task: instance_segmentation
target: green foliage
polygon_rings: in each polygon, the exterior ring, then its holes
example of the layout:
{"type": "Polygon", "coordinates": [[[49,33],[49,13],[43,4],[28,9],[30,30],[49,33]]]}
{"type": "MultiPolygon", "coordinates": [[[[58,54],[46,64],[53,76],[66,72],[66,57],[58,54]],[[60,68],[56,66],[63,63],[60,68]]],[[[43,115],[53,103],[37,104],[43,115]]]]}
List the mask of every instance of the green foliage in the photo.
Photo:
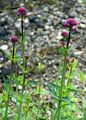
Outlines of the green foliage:
{"type": "Polygon", "coordinates": [[[40,72],[44,72],[45,68],[45,65],[41,63],[38,63],[38,68],[40,72]]]}

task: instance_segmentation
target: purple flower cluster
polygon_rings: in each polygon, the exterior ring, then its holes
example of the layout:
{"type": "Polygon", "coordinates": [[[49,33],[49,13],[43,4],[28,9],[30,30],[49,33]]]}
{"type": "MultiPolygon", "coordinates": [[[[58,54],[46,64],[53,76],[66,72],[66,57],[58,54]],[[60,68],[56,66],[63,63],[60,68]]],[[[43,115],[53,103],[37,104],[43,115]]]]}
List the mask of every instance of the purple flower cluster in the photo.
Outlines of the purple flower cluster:
{"type": "Polygon", "coordinates": [[[23,7],[20,7],[17,12],[17,16],[25,16],[26,18],[27,14],[27,10],[23,7]]]}
{"type": "Polygon", "coordinates": [[[78,25],[77,19],[76,21],[74,18],[68,18],[64,23],[64,27],[72,27],[78,25]]]}
{"type": "MultiPolygon", "coordinates": [[[[67,18],[69,19],[65,20],[64,24],[63,24],[65,28],[68,28],[64,30],[61,32],[62,37],[63,37],[60,41],[57,46],[57,48],[61,48],[62,46],[66,47],[68,41],[67,40],[69,39],[70,33],[72,33],[76,32],[78,23],[78,21],[73,18],[67,18]]],[[[75,40],[71,40],[70,38],[68,45],[72,45],[74,41],[75,40]]]]}
{"type": "Polygon", "coordinates": [[[18,40],[17,36],[16,35],[12,35],[10,38],[10,40],[12,43],[16,43],[18,40]]]}
{"type": "Polygon", "coordinates": [[[65,30],[63,31],[62,31],[61,35],[64,37],[68,36],[69,32],[65,30]]]}

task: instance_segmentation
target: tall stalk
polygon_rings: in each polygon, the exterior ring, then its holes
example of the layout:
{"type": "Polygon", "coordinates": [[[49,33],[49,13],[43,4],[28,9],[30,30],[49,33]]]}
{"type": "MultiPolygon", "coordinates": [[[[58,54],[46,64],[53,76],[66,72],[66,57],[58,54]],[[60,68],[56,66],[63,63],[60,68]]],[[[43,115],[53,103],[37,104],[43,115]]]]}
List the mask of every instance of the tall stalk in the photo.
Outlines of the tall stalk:
{"type": "Polygon", "coordinates": [[[13,70],[13,66],[14,62],[13,59],[14,61],[15,51],[15,43],[13,43],[12,58],[11,65],[11,71],[10,75],[9,82],[8,94],[6,104],[6,108],[5,113],[4,120],[8,120],[8,114],[9,102],[10,98],[11,86],[11,82],[13,70]]]}
{"type": "Polygon", "coordinates": [[[69,34],[66,47],[66,50],[64,54],[64,61],[62,74],[61,87],[60,86],[59,96],[58,107],[56,111],[56,113],[54,119],[55,120],[61,120],[61,109],[62,101],[63,93],[63,89],[65,82],[66,66],[67,66],[66,59],[68,52],[69,44],[71,36],[71,27],[69,30],[69,34]]]}
{"type": "MultiPolygon", "coordinates": [[[[21,41],[22,47],[22,55],[23,61],[23,65],[24,71],[26,69],[25,64],[24,51],[25,47],[24,42],[24,35],[23,22],[23,15],[21,18],[21,25],[22,37],[21,41]]],[[[23,94],[25,86],[25,72],[23,72],[23,82],[22,86],[21,99],[19,108],[18,119],[16,120],[22,120],[20,118],[21,114],[21,110],[23,101],[23,94]]]]}

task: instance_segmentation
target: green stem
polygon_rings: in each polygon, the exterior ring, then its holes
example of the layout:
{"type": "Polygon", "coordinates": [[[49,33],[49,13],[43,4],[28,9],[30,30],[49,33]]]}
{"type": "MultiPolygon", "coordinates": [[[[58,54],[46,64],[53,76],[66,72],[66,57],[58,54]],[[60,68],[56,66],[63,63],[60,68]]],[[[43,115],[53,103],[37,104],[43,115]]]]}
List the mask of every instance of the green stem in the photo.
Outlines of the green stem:
{"type": "Polygon", "coordinates": [[[8,116],[7,118],[8,114],[8,110],[10,97],[11,86],[11,82],[13,70],[13,66],[14,62],[13,59],[14,61],[15,51],[15,44],[13,44],[12,57],[11,66],[11,70],[9,82],[9,86],[8,95],[6,103],[6,108],[5,113],[4,120],[8,120],[8,116]]]}
{"type": "Polygon", "coordinates": [[[71,36],[71,27],[69,30],[69,34],[67,42],[66,50],[64,56],[64,60],[63,69],[62,76],[61,85],[59,93],[59,96],[58,107],[56,111],[56,113],[54,119],[55,120],[56,119],[57,120],[61,120],[61,107],[62,103],[63,91],[63,87],[65,83],[65,79],[66,67],[66,59],[68,52],[69,44],[71,36]]]}
{"type": "MultiPolygon", "coordinates": [[[[21,19],[21,23],[22,37],[22,42],[21,40],[22,48],[22,53],[23,63],[23,67],[25,71],[26,69],[26,68],[24,56],[24,48],[25,50],[24,41],[24,37],[23,24],[23,15],[21,19]]],[[[18,116],[17,120],[21,120],[21,117],[20,119],[21,115],[21,112],[23,100],[23,94],[25,86],[25,72],[23,72],[23,82],[22,86],[21,99],[20,103],[18,116]]]]}
{"type": "Polygon", "coordinates": [[[40,98],[41,86],[41,80],[39,78],[39,96],[38,103],[39,105],[38,106],[40,110],[40,98]]]}
{"type": "MultiPolygon", "coordinates": [[[[71,78],[69,78],[67,84],[68,87],[70,83],[71,86],[71,78]]],[[[69,72],[71,73],[69,73],[71,77],[72,71],[72,65],[71,63],[70,70],[69,72]]]]}
{"type": "Polygon", "coordinates": [[[22,51],[23,63],[23,67],[25,65],[24,56],[24,48],[25,50],[24,41],[24,36],[23,23],[23,15],[21,19],[21,24],[22,34],[22,38],[21,42],[22,46],[22,51]]]}
{"type": "MultiPolygon", "coordinates": [[[[11,77],[12,77],[12,75],[14,67],[14,63],[15,51],[15,43],[13,43],[13,46],[12,55],[11,68],[11,77]]],[[[12,78],[11,78],[11,79],[12,79],[12,78]]]]}
{"type": "Polygon", "coordinates": [[[20,119],[21,115],[21,111],[23,100],[23,95],[25,83],[25,74],[23,72],[23,82],[22,87],[21,98],[19,110],[18,116],[18,120],[22,120],[20,119]]]}
{"type": "Polygon", "coordinates": [[[8,120],[8,116],[7,118],[8,112],[9,103],[10,95],[10,88],[11,88],[9,83],[8,97],[7,96],[6,107],[5,113],[4,120],[8,120]]]}
{"type": "MultiPolygon", "coordinates": [[[[41,86],[41,79],[39,79],[39,89],[38,87],[39,91],[38,102],[38,114],[40,114],[40,98],[41,86]]],[[[38,120],[40,119],[38,115],[38,120]]]]}
{"type": "Polygon", "coordinates": [[[66,65],[66,59],[67,53],[66,51],[64,58],[64,62],[63,71],[61,83],[61,86],[59,94],[58,109],[58,113],[57,120],[60,120],[61,118],[61,114],[60,116],[61,112],[61,106],[63,93],[63,86],[65,82],[65,77],[66,65]]]}

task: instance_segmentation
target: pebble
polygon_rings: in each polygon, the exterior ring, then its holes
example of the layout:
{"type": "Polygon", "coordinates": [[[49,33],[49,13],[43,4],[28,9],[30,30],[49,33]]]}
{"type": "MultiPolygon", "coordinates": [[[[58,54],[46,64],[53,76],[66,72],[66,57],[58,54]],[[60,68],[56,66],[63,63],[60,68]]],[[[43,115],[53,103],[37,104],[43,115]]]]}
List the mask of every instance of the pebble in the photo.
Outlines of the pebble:
{"type": "Polygon", "coordinates": [[[21,28],[21,21],[19,20],[18,19],[15,23],[15,26],[20,32],[21,28]]]}
{"type": "Polygon", "coordinates": [[[82,23],[80,23],[79,28],[86,29],[86,25],[82,23]]]}
{"type": "Polygon", "coordinates": [[[8,45],[2,45],[0,48],[1,49],[5,51],[8,49],[8,45]]]}
{"type": "Polygon", "coordinates": [[[48,12],[49,10],[49,8],[48,7],[44,7],[43,12],[48,12]]]}

